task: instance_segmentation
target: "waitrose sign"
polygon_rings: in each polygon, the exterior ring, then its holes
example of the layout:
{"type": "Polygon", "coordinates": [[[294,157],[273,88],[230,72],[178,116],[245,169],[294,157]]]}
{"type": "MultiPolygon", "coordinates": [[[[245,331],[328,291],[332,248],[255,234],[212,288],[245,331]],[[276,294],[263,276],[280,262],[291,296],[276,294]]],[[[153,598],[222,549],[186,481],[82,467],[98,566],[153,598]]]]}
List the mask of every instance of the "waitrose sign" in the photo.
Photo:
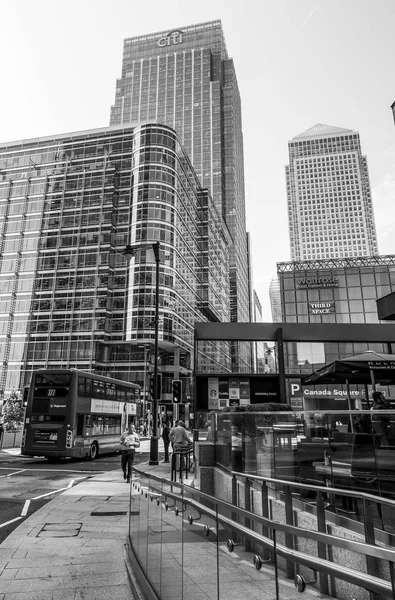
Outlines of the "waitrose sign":
{"type": "Polygon", "coordinates": [[[329,276],[325,277],[320,277],[308,277],[302,278],[297,280],[297,284],[299,288],[321,288],[338,287],[339,283],[337,277],[329,276]]]}

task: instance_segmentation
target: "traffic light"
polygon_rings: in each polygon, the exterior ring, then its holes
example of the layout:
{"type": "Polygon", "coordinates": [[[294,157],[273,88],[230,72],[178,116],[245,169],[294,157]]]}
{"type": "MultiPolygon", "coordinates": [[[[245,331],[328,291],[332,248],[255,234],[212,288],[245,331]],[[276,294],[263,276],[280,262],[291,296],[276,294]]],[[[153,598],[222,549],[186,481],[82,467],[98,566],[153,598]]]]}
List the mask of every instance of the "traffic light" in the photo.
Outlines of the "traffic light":
{"type": "Polygon", "coordinates": [[[173,403],[181,403],[182,395],[182,381],[180,380],[173,380],[172,383],[172,389],[173,403]]]}
{"type": "Polygon", "coordinates": [[[29,388],[27,387],[24,388],[23,399],[23,408],[26,408],[27,406],[29,392],[29,388]]]}
{"type": "Polygon", "coordinates": [[[150,376],[150,393],[151,397],[154,397],[155,391],[155,378],[153,373],[151,373],[150,376]]]}
{"type": "MultiPolygon", "coordinates": [[[[157,398],[155,399],[159,400],[161,398],[162,380],[162,373],[158,373],[157,376],[158,385],[157,386],[157,398]]],[[[155,392],[155,378],[153,373],[151,374],[150,375],[150,393],[152,398],[154,398],[155,392]]]]}

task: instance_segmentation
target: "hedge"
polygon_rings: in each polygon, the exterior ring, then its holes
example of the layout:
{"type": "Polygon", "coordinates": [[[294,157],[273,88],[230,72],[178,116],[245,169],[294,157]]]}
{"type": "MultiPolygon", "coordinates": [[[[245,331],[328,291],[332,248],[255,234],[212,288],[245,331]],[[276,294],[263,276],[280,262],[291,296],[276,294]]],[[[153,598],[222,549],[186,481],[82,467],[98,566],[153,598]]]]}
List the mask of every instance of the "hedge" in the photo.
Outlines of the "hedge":
{"type": "Polygon", "coordinates": [[[264,403],[260,404],[251,404],[245,405],[229,406],[217,412],[220,414],[230,412],[287,412],[291,412],[293,411],[292,407],[288,404],[284,403],[264,403]]]}

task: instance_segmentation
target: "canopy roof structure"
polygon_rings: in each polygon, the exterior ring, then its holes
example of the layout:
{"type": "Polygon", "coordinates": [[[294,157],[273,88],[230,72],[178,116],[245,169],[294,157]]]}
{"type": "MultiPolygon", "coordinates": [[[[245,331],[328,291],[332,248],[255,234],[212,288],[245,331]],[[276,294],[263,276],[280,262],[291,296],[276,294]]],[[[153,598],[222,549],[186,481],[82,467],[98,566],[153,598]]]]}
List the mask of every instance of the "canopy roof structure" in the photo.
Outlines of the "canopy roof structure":
{"type": "Polygon", "coordinates": [[[380,353],[373,351],[366,351],[364,353],[334,361],[309,375],[304,378],[303,385],[310,385],[330,383],[339,383],[371,384],[380,383],[387,385],[395,383],[395,354],[390,354],[380,353]]]}

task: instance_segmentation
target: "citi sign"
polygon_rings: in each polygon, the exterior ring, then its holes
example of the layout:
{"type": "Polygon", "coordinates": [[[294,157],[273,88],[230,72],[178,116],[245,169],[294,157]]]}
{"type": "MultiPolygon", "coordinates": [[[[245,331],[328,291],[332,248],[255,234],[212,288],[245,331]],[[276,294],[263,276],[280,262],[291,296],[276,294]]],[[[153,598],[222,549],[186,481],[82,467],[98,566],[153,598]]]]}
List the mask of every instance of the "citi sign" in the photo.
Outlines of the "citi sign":
{"type": "Polygon", "coordinates": [[[177,45],[183,43],[183,39],[184,33],[180,30],[175,30],[170,32],[165,36],[164,36],[158,40],[157,45],[160,47],[164,47],[172,45],[177,45]]]}

